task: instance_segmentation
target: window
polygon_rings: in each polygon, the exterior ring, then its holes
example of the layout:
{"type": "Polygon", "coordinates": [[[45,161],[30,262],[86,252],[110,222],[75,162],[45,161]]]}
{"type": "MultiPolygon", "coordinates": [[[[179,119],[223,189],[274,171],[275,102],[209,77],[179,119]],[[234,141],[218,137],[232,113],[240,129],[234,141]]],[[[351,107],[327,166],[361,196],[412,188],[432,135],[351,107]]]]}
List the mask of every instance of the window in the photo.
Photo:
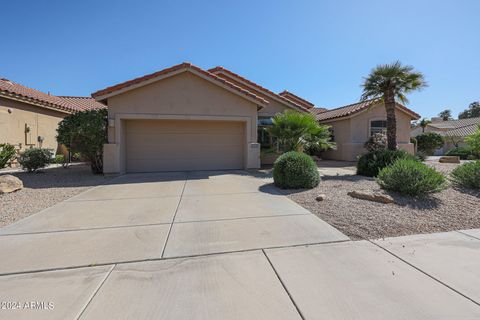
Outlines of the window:
{"type": "Polygon", "coordinates": [[[371,136],[377,133],[386,133],[386,129],[387,125],[386,124],[386,120],[372,120],[370,124],[370,136],[371,136]]]}
{"type": "Polygon", "coordinates": [[[258,138],[258,142],[261,146],[261,148],[267,149],[271,148],[274,144],[274,138],[270,136],[267,130],[267,128],[272,126],[273,122],[271,117],[259,117],[258,120],[257,134],[258,138]]]}

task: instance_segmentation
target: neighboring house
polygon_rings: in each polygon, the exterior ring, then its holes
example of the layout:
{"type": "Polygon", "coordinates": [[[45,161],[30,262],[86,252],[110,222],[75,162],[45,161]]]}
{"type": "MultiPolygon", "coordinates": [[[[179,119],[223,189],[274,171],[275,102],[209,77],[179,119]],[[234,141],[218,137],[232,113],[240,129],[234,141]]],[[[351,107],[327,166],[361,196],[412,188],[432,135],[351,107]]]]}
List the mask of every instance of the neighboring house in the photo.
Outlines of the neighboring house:
{"type": "MultiPolygon", "coordinates": [[[[290,109],[302,112],[325,112],[326,109],[315,108],[314,104],[287,91],[277,94],[237,74],[222,67],[217,67],[207,70],[202,69],[189,63],[183,63],[154,73],[124,82],[93,93],[91,97],[108,106],[108,143],[104,147],[104,173],[199,170],[244,169],[260,167],[260,150],[274,147],[274,142],[264,128],[272,125],[272,116],[290,109]]],[[[411,119],[415,119],[419,116],[402,106],[399,110],[399,130],[404,131],[406,126],[407,145],[411,119]]],[[[385,120],[384,113],[373,108],[375,119],[385,120]]],[[[343,120],[350,123],[350,116],[327,121],[332,125],[343,120]]],[[[366,120],[370,112],[358,112],[358,118],[361,113],[366,120]]],[[[369,135],[365,131],[365,138],[361,143],[362,147],[369,135]]],[[[337,142],[343,151],[342,141],[337,142]]],[[[363,127],[368,131],[368,122],[363,127]]],[[[352,156],[342,160],[353,160],[352,156]]]]}
{"type": "MultiPolygon", "coordinates": [[[[321,124],[325,124],[331,126],[333,140],[337,146],[336,150],[325,151],[321,157],[327,159],[341,160],[348,161],[355,161],[360,154],[367,152],[364,148],[364,144],[372,134],[380,132],[386,132],[386,113],[384,105],[376,100],[368,100],[370,101],[361,102],[330,110],[316,108],[311,110],[321,124]]],[[[397,143],[399,148],[405,150],[410,153],[414,154],[414,146],[410,141],[410,135],[411,121],[419,119],[419,115],[401,104],[397,103],[396,108],[397,132],[397,143]]]]}
{"type": "Polygon", "coordinates": [[[24,86],[9,80],[2,78],[0,80],[0,143],[9,143],[15,145],[19,151],[23,151],[27,148],[34,147],[39,147],[51,149],[58,153],[64,153],[66,150],[60,150],[56,138],[58,123],[66,116],[77,111],[94,108],[101,108],[106,107],[89,97],[60,97],[38,91],[24,86]]]}
{"type": "Polygon", "coordinates": [[[443,147],[435,151],[435,155],[442,155],[455,147],[466,146],[464,139],[465,137],[474,133],[480,124],[480,118],[472,118],[453,120],[444,121],[440,118],[432,118],[432,122],[427,125],[424,131],[422,127],[417,127],[411,130],[410,136],[415,137],[425,132],[434,132],[439,134],[444,138],[445,142],[443,147]]]}

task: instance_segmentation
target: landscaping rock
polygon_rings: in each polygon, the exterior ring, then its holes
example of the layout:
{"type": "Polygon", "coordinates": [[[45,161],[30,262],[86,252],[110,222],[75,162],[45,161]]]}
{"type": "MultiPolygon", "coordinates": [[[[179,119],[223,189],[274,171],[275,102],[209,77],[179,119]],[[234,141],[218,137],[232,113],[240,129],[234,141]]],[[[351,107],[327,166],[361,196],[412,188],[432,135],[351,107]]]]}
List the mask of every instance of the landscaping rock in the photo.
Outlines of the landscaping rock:
{"type": "Polygon", "coordinates": [[[384,194],[372,192],[354,191],[352,191],[347,193],[350,197],[366,200],[382,203],[388,204],[391,203],[395,203],[394,199],[391,196],[384,194]]]}
{"type": "Polygon", "coordinates": [[[318,201],[324,201],[326,199],[326,195],[324,194],[319,194],[315,199],[318,201]]]}
{"type": "Polygon", "coordinates": [[[460,163],[460,157],[458,156],[441,156],[439,160],[440,163],[460,163]]]}
{"type": "Polygon", "coordinates": [[[0,178],[0,194],[10,193],[19,190],[23,188],[23,182],[19,179],[16,177],[12,175],[1,175],[0,178]]]}

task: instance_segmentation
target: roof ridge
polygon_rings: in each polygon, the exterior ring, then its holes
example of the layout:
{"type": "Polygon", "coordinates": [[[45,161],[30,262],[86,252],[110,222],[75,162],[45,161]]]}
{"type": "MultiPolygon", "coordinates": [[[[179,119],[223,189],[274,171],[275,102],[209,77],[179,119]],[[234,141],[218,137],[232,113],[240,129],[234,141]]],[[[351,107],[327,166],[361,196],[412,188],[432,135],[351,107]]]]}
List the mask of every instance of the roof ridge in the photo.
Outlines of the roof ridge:
{"type": "Polygon", "coordinates": [[[285,89],[285,90],[281,91],[283,92],[278,93],[281,97],[283,93],[284,94],[288,94],[291,95],[295,98],[305,103],[314,107],[315,105],[315,104],[295,94],[285,89]]]}
{"type": "Polygon", "coordinates": [[[375,100],[379,100],[379,98],[376,98],[367,100],[363,101],[360,101],[346,105],[339,107],[331,109],[327,109],[327,111],[326,112],[338,110],[344,108],[350,107],[358,104],[374,102],[375,100]]]}
{"type": "Polygon", "coordinates": [[[222,66],[218,66],[208,69],[208,72],[212,73],[218,71],[223,71],[232,75],[236,77],[250,85],[257,88],[257,89],[262,90],[275,97],[287,102],[304,111],[308,111],[308,109],[282,96],[256,83],[230,70],[225,68],[222,66]]]}
{"type": "Polygon", "coordinates": [[[76,98],[89,99],[93,99],[92,97],[86,96],[68,96],[60,95],[62,96],[58,96],[56,97],[63,98],[76,98]]]}
{"type": "Polygon", "coordinates": [[[267,100],[243,88],[220,77],[189,62],[184,62],[167,68],[139,77],[119,83],[120,84],[113,85],[101,90],[98,90],[90,95],[94,98],[108,94],[148,80],[153,79],[162,75],[165,75],[178,70],[185,69],[185,70],[190,69],[207,76],[242,93],[244,95],[248,97],[258,101],[265,105],[269,103],[267,100]]]}

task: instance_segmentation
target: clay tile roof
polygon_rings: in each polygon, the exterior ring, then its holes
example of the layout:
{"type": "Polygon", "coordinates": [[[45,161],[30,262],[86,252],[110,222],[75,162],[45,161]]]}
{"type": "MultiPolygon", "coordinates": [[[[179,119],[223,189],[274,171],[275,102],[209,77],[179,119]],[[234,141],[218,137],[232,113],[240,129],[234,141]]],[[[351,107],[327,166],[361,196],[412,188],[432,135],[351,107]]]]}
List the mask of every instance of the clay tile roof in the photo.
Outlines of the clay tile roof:
{"type": "Polygon", "coordinates": [[[310,109],[310,113],[314,114],[315,115],[319,115],[317,114],[323,113],[329,110],[325,108],[315,107],[314,107],[310,109]]]}
{"type": "Polygon", "coordinates": [[[67,113],[72,113],[85,110],[92,109],[105,108],[103,104],[96,102],[93,98],[87,97],[65,97],[52,95],[27,87],[4,78],[0,78],[0,96],[7,98],[11,98],[20,100],[24,102],[55,109],[67,113]]]}
{"type": "Polygon", "coordinates": [[[70,103],[70,104],[75,106],[77,110],[82,110],[101,109],[106,108],[106,107],[103,103],[98,102],[93,98],[89,97],[69,96],[60,96],[58,97],[70,103]]]}
{"type": "Polygon", "coordinates": [[[218,75],[219,74],[224,73],[228,76],[229,75],[239,79],[244,82],[250,86],[255,88],[262,92],[262,91],[267,94],[272,96],[295,107],[304,111],[308,111],[308,108],[305,107],[280,95],[275,93],[272,91],[237,74],[221,66],[217,66],[208,70],[208,72],[218,75]]]}
{"type": "Polygon", "coordinates": [[[453,137],[466,137],[466,136],[474,134],[478,129],[480,124],[480,118],[476,118],[479,119],[479,124],[474,124],[454,129],[446,131],[447,132],[436,132],[441,135],[453,137]]]}
{"type": "Polygon", "coordinates": [[[315,105],[312,103],[290,92],[286,90],[280,92],[279,95],[298,104],[299,104],[308,109],[310,109],[314,107],[315,105]]]}
{"type": "MultiPolygon", "coordinates": [[[[315,114],[318,121],[323,121],[328,120],[345,117],[363,111],[367,109],[371,106],[378,103],[380,101],[376,99],[369,100],[356,103],[337,108],[315,114]]],[[[419,119],[420,115],[409,109],[401,104],[397,103],[397,107],[401,109],[412,116],[413,119],[419,119]]]]}
{"type": "Polygon", "coordinates": [[[76,107],[68,102],[59,97],[49,94],[27,87],[4,78],[0,78],[0,96],[21,100],[27,103],[30,103],[56,109],[67,113],[71,113],[77,111],[76,107]]]}
{"type": "Polygon", "coordinates": [[[212,79],[217,82],[227,86],[237,91],[242,94],[251,98],[257,101],[261,105],[265,105],[269,103],[268,101],[243,88],[236,85],[212,73],[194,65],[187,62],[185,62],[162,70],[157,72],[140,77],[118,84],[114,85],[98,91],[94,93],[92,93],[92,97],[97,98],[114,92],[143,82],[164,75],[183,69],[190,69],[200,73],[212,79]]]}
{"type": "Polygon", "coordinates": [[[454,129],[474,124],[476,124],[480,123],[480,118],[476,117],[478,118],[468,118],[464,119],[452,120],[436,122],[429,123],[428,126],[434,127],[437,128],[450,129],[454,129]]]}
{"type": "Polygon", "coordinates": [[[431,123],[427,126],[429,126],[437,128],[442,130],[434,131],[443,136],[460,137],[464,137],[469,135],[474,134],[480,125],[480,117],[475,118],[471,118],[455,120],[444,121],[437,123],[431,123]]]}

